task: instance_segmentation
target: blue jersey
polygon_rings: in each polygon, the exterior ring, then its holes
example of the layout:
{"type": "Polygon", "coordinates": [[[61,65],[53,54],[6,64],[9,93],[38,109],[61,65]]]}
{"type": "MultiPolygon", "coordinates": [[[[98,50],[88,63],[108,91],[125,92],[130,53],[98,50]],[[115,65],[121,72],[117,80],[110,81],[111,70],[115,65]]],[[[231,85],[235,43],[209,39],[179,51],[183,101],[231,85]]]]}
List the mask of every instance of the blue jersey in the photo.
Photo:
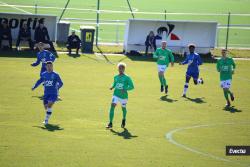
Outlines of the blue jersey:
{"type": "Polygon", "coordinates": [[[47,50],[43,50],[43,51],[37,53],[37,61],[31,65],[34,66],[38,66],[42,61],[42,68],[41,66],[40,77],[42,73],[46,71],[46,63],[47,61],[51,61],[53,62],[55,61],[55,57],[51,52],[47,50]]]}
{"type": "Polygon", "coordinates": [[[192,53],[187,55],[185,60],[181,63],[184,65],[184,64],[188,64],[187,73],[199,73],[199,65],[203,64],[202,63],[200,56],[198,53],[192,53]]]}
{"type": "Polygon", "coordinates": [[[42,83],[44,84],[44,95],[50,95],[52,94],[57,95],[58,93],[58,89],[60,89],[63,85],[63,83],[59,75],[60,74],[58,74],[54,72],[46,72],[42,73],[42,74],[40,78],[36,83],[33,88],[35,89],[36,88],[42,83]]]}

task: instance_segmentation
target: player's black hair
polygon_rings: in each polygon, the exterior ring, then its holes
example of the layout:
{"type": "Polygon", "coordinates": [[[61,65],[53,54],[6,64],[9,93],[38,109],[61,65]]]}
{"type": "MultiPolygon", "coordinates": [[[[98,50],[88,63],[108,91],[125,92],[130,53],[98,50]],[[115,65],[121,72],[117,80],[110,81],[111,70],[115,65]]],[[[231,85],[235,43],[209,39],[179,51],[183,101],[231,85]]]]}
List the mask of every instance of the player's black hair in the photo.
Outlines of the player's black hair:
{"type": "Polygon", "coordinates": [[[195,44],[191,44],[187,47],[191,48],[195,48],[195,44]]]}
{"type": "Polygon", "coordinates": [[[53,62],[51,61],[47,61],[46,64],[53,64],[53,62]]]}

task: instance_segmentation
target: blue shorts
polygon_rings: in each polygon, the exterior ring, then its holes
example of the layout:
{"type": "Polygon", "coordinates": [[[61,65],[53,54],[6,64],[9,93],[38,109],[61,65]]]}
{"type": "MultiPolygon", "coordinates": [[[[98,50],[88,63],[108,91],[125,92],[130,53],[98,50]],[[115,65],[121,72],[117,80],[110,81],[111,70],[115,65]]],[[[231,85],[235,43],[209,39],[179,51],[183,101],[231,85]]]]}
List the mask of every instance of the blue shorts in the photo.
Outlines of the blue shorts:
{"type": "Polygon", "coordinates": [[[44,95],[43,100],[44,105],[48,104],[48,102],[53,102],[54,104],[55,100],[56,102],[58,97],[57,94],[47,94],[49,95],[44,95]]]}
{"type": "Polygon", "coordinates": [[[199,77],[199,72],[193,72],[187,71],[186,74],[186,76],[192,77],[194,79],[198,79],[199,77]]]}

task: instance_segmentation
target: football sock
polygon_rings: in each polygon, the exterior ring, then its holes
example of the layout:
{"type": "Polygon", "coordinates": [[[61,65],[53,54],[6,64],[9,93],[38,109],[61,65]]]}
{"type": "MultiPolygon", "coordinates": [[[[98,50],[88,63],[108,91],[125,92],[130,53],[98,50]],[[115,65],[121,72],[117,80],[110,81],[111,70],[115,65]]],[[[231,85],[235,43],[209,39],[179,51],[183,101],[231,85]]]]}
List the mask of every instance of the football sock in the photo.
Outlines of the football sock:
{"type": "Polygon", "coordinates": [[[161,77],[159,74],[158,78],[159,76],[160,84],[163,85],[162,75],[161,77]]]}
{"type": "Polygon", "coordinates": [[[188,83],[185,83],[184,88],[183,94],[187,94],[186,93],[188,89],[188,83]]]}
{"type": "Polygon", "coordinates": [[[115,108],[112,104],[111,106],[109,115],[110,123],[114,122],[113,121],[114,115],[114,110],[115,108]]]}
{"type": "Polygon", "coordinates": [[[226,90],[224,90],[224,96],[227,101],[229,100],[228,95],[228,91],[226,90]]]}
{"type": "Polygon", "coordinates": [[[45,121],[48,121],[52,113],[52,109],[50,108],[48,108],[46,114],[45,121]]]}
{"type": "Polygon", "coordinates": [[[167,86],[167,82],[164,76],[162,77],[163,79],[163,85],[166,86],[167,86]]]}
{"type": "Polygon", "coordinates": [[[122,107],[123,115],[123,119],[126,119],[126,116],[127,112],[126,107],[122,107]]]}

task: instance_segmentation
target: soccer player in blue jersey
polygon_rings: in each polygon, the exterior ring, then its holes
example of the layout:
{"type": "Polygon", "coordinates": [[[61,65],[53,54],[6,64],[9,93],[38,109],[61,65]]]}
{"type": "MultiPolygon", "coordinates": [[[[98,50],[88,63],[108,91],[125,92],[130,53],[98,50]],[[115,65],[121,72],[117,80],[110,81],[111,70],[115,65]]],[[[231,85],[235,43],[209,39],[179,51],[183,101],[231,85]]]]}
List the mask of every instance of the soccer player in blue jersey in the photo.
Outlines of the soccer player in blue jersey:
{"type": "Polygon", "coordinates": [[[31,64],[31,66],[36,67],[34,66],[38,66],[42,61],[42,68],[41,66],[40,77],[42,73],[46,71],[46,63],[47,61],[51,61],[54,62],[55,60],[55,56],[49,51],[44,49],[46,48],[50,47],[49,46],[41,42],[39,42],[37,46],[39,50],[39,52],[37,54],[37,61],[31,64]]]}
{"type": "Polygon", "coordinates": [[[44,107],[46,111],[46,115],[45,119],[43,123],[46,125],[47,125],[50,117],[52,113],[52,108],[53,104],[57,101],[58,91],[63,85],[63,83],[59,75],[53,71],[53,65],[51,61],[47,61],[49,62],[46,62],[46,67],[47,71],[43,73],[42,73],[40,78],[32,88],[32,92],[34,90],[42,83],[44,84],[44,96],[43,101],[44,107]]]}
{"type": "Polygon", "coordinates": [[[186,74],[186,81],[184,86],[183,97],[186,97],[186,93],[188,89],[188,85],[191,78],[193,78],[194,84],[196,85],[205,83],[204,82],[202,78],[199,78],[199,66],[202,65],[202,62],[199,54],[195,52],[195,46],[194,44],[190,44],[189,47],[189,53],[186,57],[186,59],[182,62],[180,62],[180,65],[183,65],[188,64],[188,66],[186,74]]]}

